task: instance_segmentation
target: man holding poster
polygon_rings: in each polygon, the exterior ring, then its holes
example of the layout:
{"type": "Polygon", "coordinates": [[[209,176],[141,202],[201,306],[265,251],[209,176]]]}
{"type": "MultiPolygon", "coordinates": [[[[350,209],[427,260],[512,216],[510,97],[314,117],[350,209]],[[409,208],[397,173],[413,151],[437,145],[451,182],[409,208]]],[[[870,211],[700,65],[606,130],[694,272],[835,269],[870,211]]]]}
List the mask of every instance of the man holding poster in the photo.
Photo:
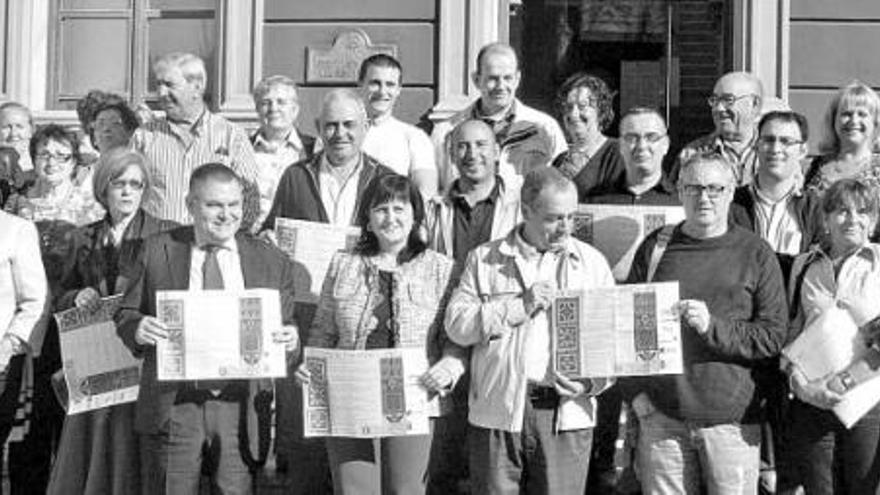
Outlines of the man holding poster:
{"type": "Polygon", "coordinates": [[[614,286],[614,282],[608,262],[597,250],[571,236],[577,205],[577,192],[573,183],[554,168],[540,168],[527,174],[522,187],[521,200],[524,221],[504,238],[481,245],[468,257],[459,286],[454,292],[446,313],[446,328],[451,341],[471,349],[471,373],[468,440],[471,489],[473,493],[501,493],[584,494],[588,469],[595,402],[592,397],[607,388],[609,379],[570,380],[552,366],[549,312],[555,291],[614,286]]]}
{"type": "Polygon", "coordinates": [[[235,291],[254,288],[276,289],[281,295],[282,328],[274,335],[275,342],[285,342],[288,352],[296,350],[298,342],[293,321],[292,266],[283,253],[265,243],[237,233],[241,225],[242,209],[242,183],[234,172],[223,164],[209,163],[197,168],[192,174],[186,203],[194,226],[179,228],[148,239],[139,257],[116,318],[119,335],[132,352],[144,358],[134,429],[141,435],[144,493],[198,494],[203,450],[211,453],[212,481],[224,494],[251,494],[252,474],[267,446],[259,445],[254,409],[262,384],[254,380],[229,380],[157,382],[156,343],[169,337],[168,328],[156,316],[156,292],[162,290],[186,290],[221,289],[235,291]],[[245,431],[239,432],[241,418],[246,418],[245,431]]]}
{"type": "Polygon", "coordinates": [[[780,353],[786,337],[786,305],[781,272],[772,249],[753,233],[727,223],[736,180],[731,165],[721,155],[695,155],[683,164],[678,186],[687,219],[670,231],[665,228],[649,236],[636,252],[628,283],[679,281],[681,300],[679,304],[684,371],[681,375],[644,377],[621,380],[622,391],[638,417],[639,433],[636,455],[643,493],[700,493],[700,483],[708,484],[708,493],[757,493],[759,471],[760,405],[753,374],[757,364],[780,353]]]}

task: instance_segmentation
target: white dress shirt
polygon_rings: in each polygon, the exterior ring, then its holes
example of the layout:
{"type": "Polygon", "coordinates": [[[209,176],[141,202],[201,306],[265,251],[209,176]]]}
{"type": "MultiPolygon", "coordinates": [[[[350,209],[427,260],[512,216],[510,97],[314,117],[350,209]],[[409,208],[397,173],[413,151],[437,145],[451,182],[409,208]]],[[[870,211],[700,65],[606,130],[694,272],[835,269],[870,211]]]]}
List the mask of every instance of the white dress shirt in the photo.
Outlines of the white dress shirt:
{"type": "MultiPolygon", "coordinates": [[[[237,243],[234,238],[218,246],[217,255],[218,263],[223,280],[224,290],[236,291],[245,289],[237,243]]],[[[203,269],[206,253],[202,247],[204,243],[197,240],[191,249],[191,260],[189,282],[189,291],[202,290],[203,284],[203,269]]]]}
{"type": "Polygon", "coordinates": [[[357,200],[358,179],[363,166],[362,156],[358,158],[358,162],[346,176],[339,180],[331,170],[332,165],[327,161],[326,155],[322,155],[319,173],[320,194],[322,202],[331,224],[348,226],[354,224],[355,207],[357,200]]]}

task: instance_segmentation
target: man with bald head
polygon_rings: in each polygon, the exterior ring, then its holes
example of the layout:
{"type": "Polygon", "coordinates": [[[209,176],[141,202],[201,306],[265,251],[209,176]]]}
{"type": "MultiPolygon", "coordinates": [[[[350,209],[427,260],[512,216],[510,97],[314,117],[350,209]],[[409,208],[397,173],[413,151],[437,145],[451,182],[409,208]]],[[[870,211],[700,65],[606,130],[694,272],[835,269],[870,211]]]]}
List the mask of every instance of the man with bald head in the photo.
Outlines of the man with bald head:
{"type": "Polygon", "coordinates": [[[521,78],[517,56],[512,46],[497,42],[485,46],[479,51],[472,79],[481,96],[472,104],[446,121],[435,126],[432,137],[437,155],[437,165],[440,172],[440,186],[444,191],[458,175],[451,158],[452,154],[446,138],[451,130],[464,120],[473,119],[482,120],[490,126],[500,149],[498,173],[505,178],[520,176],[536,166],[547,166],[557,156],[567,149],[564,134],[554,118],[522,103],[515,97],[521,78]]]}
{"type": "MultiPolygon", "coordinates": [[[[427,222],[429,245],[435,250],[453,257],[455,261],[453,280],[457,278],[469,253],[479,245],[506,236],[520,220],[519,178],[503,179],[497,173],[499,149],[491,128],[482,120],[468,119],[458,124],[450,133],[450,157],[459,175],[445,195],[433,198],[427,204],[427,222]]],[[[467,478],[467,452],[466,443],[468,378],[459,381],[452,395],[453,411],[435,419],[434,437],[429,465],[428,494],[455,493],[460,483],[467,478]]]]}
{"type": "Polygon", "coordinates": [[[738,185],[743,185],[751,183],[757,168],[756,140],[757,132],[756,125],[761,113],[763,98],[763,88],[759,79],[750,72],[731,72],[722,76],[716,83],[712,94],[707,98],[715,128],[713,132],[697,139],[685,146],[680,153],[678,161],[669,178],[677,181],[678,169],[693,154],[711,152],[721,154],[733,165],[738,185]]]}
{"type": "MultiPolygon", "coordinates": [[[[318,136],[323,148],[313,156],[290,165],[279,179],[272,206],[262,226],[263,231],[271,233],[278,217],[341,225],[355,225],[359,202],[366,187],[374,177],[395,172],[362,152],[361,148],[367,129],[367,117],[362,98],[351,90],[341,89],[328,92],[324,97],[316,123],[318,136]]],[[[277,421],[276,451],[289,466],[289,477],[293,483],[290,493],[299,494],[321,493],[325,491],[329,472],[323,440],[302,438],[303,422],[300,385],[292,378],[280,380],[276,387],[277,421]]],[[[298,304],[296,314],[301,340],[307,341],[315,306],[310,304],[298,304]]]]}
{"type": "Polygon", "coordinates": [[[488,494],[528,493],[533,494],[583,494],[586,484],[596,395],[607,387],[609,379],[571,379],[560,374],[551,363],[550,308],[556,293],[562,290],[584,290],[615,285],[609,266],[601,252],[571,236],[579,197],[573,183],[555,168],[542,167],[526,174],[521,191],[522,222],[504,237],[479,246],[468,256],[459,284],[448,303],[445,321],[447,333],[452,341],[471,350],[471,372],[468,421],[469,476],[471,493],[488,494]]]}
{"type": "Polygon", "coordinates": [[[330,90],[325,96],[316,123],[318,136],[322,143],[322,150],[310,159],[300,161],[288,167],[279,181],[272,207],[263,224],[263,229],[274,229],[275,218],[280,217],[344,225],[355,225],[355,216],[362,192],[373,177],[394,172],[362,152],[361,148],[367,129],[367,116],[361,97],[349,89],[330,90]]]}
{"type": "Polygon", "coordinates": [[[773,250],[758,236],[727,221],[736,183],[732,168],[723,156],[698,154],[685,161],[679,179],[678,191],[685,210],[685,222],[650,234],[636,252],[628,283],[678,281],[681,300],[679,304],[684,371],[681,375],[632,378],[619,382],[625,397],[631,401],[640,426],[636,455],[643,493],[700,493],[700,485],[705,483],[708,493],[725,494],[757,493],[759,470],[761,406],[753,372],[767,359],[779,355],[786,337],[787,310],[781,272],[773,250]]]}

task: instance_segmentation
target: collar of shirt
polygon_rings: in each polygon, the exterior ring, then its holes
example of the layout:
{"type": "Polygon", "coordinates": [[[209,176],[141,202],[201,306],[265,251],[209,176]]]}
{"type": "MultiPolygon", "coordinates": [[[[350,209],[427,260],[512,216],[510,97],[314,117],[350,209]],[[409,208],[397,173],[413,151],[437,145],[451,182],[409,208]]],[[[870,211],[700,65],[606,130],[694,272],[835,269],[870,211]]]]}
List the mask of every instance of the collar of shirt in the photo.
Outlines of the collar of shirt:
{"type": "Polygon", "coordinates": [[[193,137],[201,136],[209,123],[211,112],[205,107],[197,119],[192,123],[184,121],[177,121],[165,118],[173,132],[174,132],[179,136],[186,135],[193,137]]]}
{"type": "Polygon", "coordinates": [[[124,237],[124,234],[130,224],[136,215],[130,215],[115,225],[113,225],[108,212],[107,217],[108,226],[107,235],[105,239],[105,245],[109,244],[118,247],[121,243],[124,237]]]}
{"type": "MultiPolygon", "coordinates": [[[[333,177],[337,177],[333,171],[333,167],[328,160],[326,154],[322,152],[319,167],[319,174],[327,174],[333,177]]],[[[345,184],[354,176],[361,171],[363,164],[363,153],[359,153],[355,164],[350,171],[343,179],[341,185],[345,184]]]]}
{"type": "MultiPolygon", "coordinates": [[[[877,265],[880,261],[877,258],[877,254],[874,249],[872,249],[870,243],[867,243],[857,249],[846,258],[850,259],[854,257],[859,257],[871,263],[872,263],[872,269],[877,269],[877,265]]],[[[824,258],[827,262],[831,263],[832,257],[830,254],[830,248],[829,241],[826,239],[819,245],[810,252],[810,257],[808,258],[807,265],[819,259],[824,258]]]]}
{"type": "Polygon", "coordinates": [[[517,100],[514,99],[509,108],[502,113],[493,115],[485,115],[481,110],[481,105],[480,101],[474,104],[472,110],[472,117],[482,121],[491,127],[494,133],[498,142],[503,141],[504,135],[516,118],[517,100]]]}
{"type": "Polygon", "coordinates": [[[554,247],[545,252],[540,251],[525,240],[522,231],[525,224],[521,224],[512,232],[513,237],[510,244],[510,249],[507,254],[521,257],[525,260],[530,261],[540,257],[547,252],[556,254],[560,257],[567,256],[574,260],[579,260],[579,253],[573,243],[573,239],[569,236],[561,246],[554,247]]]}
{"type": "Polygon", "coordinates": [[[382,115],[376,116],[378,117],[368,119],[369,127],[375,127],[380,126],[387,123],[391,121],[393,117],[392,113],[389,112],[382,115]]]}
{"type": "Polygon", "coordinates": [[[195,236],[195,240],[194,244],[196,248],[200,249],[204,249],[206,246],[211,245],[218,247],[220,249],[228,250],[232,253],[237,253],[238,251],[237,241],[234,237],[225,241],[221,243],[209,243],[200,238],[201,237],[196,231],[195,236]]]}
{"type": "MultiPolygon", "coordinates": [[[[459,205],[463,203],[471,207],[464,195],[459,189],[460,179],[456,179],[449,191],[449,197],[453,204],[459,205]]],[[[488,196],[476,202],[475,205],[484,202],[495,205],[501,193],[502,181],[501,177],[496,175],[496,181],[494,186],[488,196]]]]}
{"type": "Polygon", "coordinates": [[[781,198],[775,201],[768,197],[758,189],[757,176],[755,180],[748,188],[752,195],[754,200],[768,206],[776,205],[787,201],[793,197],[799,197],[802,193],[796,181],[790,190],[781,198]]]}
{"type": "MultiPolygon", "coordinates": [[[[261,130],[258,130],[254,136],[253,143],[254,151],[262,153],[277,153],[280,149],[276,144],[265,139],[261,130]]],[[[282,142],[282,147],[288,147],[299,153],[303,148],[302,142],[296,129],[292,129],[282,142]]]]}
{"type": "Polygon", "coordinates": [[[758,137],[758,132],[753,132],[752,136],[748,143],[738,151],[732,146],[726,140],[722,138],[721,134],[717,132],[713,134],[712,147],[715,151],[725,156],[732,155],[737,158],[737,161],[741,161],[746,157],[754,154],[758,137]]]}

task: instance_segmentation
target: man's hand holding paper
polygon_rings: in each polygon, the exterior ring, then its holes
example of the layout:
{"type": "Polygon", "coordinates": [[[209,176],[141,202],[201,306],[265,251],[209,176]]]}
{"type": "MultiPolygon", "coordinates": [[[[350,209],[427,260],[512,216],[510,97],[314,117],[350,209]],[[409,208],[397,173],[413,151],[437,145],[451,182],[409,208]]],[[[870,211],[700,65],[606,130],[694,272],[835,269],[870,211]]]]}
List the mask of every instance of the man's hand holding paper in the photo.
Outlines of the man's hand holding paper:
{"type": "Polygon", "coordinates": [[[168,338],[168,331],[166,326],[158,318],[150,316],[144,316],[139,323],[135,333],[135,340],[138,344],[148,346],[155,346],[158,340],[164,340],[168,338]]]}

